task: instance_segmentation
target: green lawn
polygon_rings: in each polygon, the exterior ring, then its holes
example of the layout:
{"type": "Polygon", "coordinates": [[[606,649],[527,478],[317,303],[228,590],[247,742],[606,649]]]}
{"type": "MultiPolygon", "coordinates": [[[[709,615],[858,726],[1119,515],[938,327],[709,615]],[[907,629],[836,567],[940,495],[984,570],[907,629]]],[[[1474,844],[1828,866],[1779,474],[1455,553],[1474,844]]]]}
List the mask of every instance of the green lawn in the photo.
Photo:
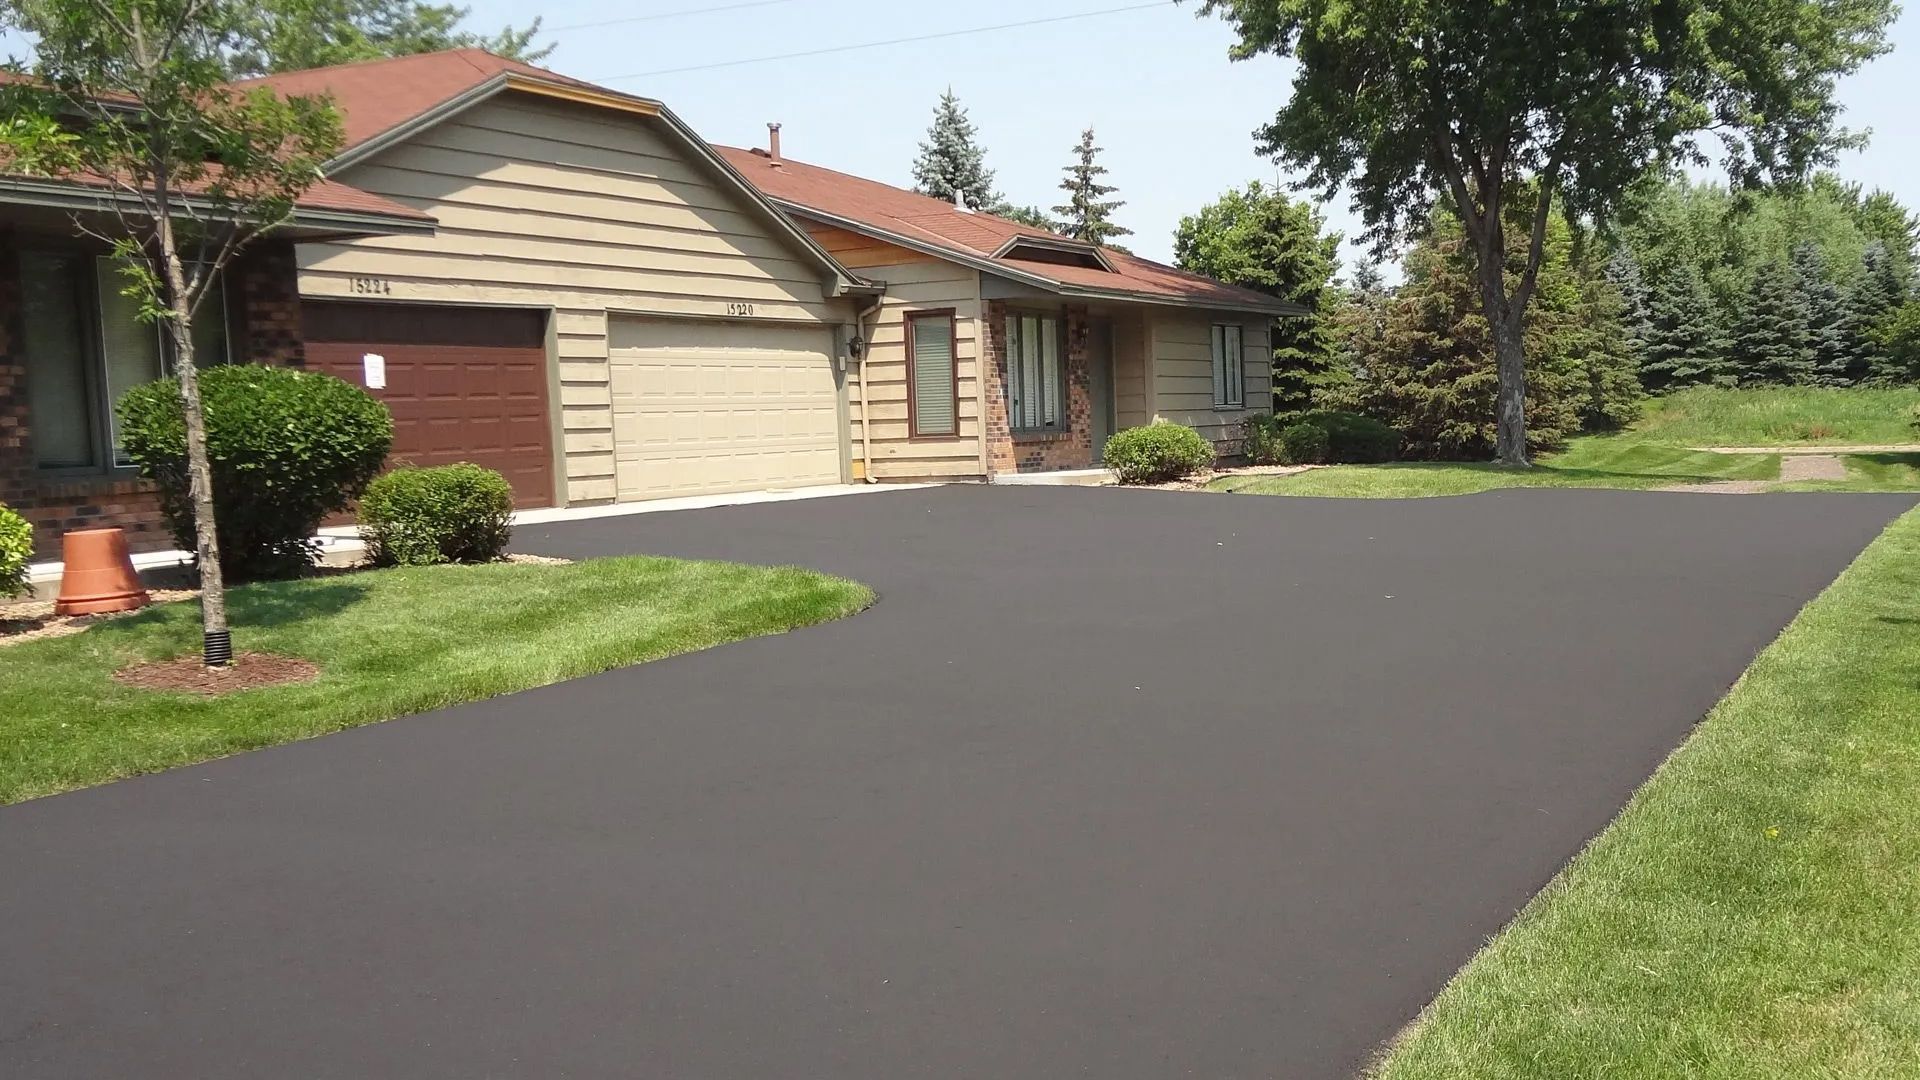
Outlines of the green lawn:
{"type": "Polygon", "coordinates": [[[1335,466],[1287,476],[1250,478],[1228,477],[1216,482],[1212,489],[1247,494],[1332,497],[1405,498],[1467,494],[1499,488],[1550,487],[1646,488],[1730,480],[1772,480],[1779,476],[1779,457],[1772,455],[1721,455],[1656,444],[1629,436],[1596,436],[1574,440],[1563,453],[1542,459],[1533,469],[1512,469],[1486,463],[1412,462],[1365,466],[1335,466]]]}
{"type": "MultiPolygon", "coordinates": [[[[1920,390],[1791,388],[1735,390],[1700,388],[1649,401],[1645,418],[1630,431],[1573,439],[1562,453],[1541,456],[1532,469],[1516,470],[1479,462],[1412,462],[1364,466],[1337,466],[1284,477],[1227,477],[1213,483],[1212,490],[1248,494],[1330,497],[1403,498],[1455,495],[1512,487],[1587,487],[1641,489],[1723,481],[1778,481],[1781,458],[1771,454],[1733,455],[1702,453],[1690,446],[1780,446],[1920,443],[1920,434],[1909,425],[1909,409],[1920,400],[1920,390]]],[[[1920,491],[1920,455],[1844,455],[1848,479],[1783,485],[1778,490],[1857,491],[1920,491]]]]}
{"type": "Polygon", "coordinates": [[[633,557],[554,565],[449,566],[385,570],[240,588],[229,594],[237,649],[305,656],[323,669],[312,684],[247,691],[215,699],[131,689],[112,681],[111,673],[130,662],[193,653],[200,643],[197,604],[170,604],[95,626],[80,635],[0,647],[0,804],[284,742],[834,619],[863,609],[872,593],[856,583],[797,569],[633,557]]]}
{"type": "Polygon", "coordinates": [[[1694,388],[1651,400],[1636,431],[1649,440],[1684,446],[1774,446],[1836,444],[1879,445],[1920,443],[1920,434],[1910,424],[1910,410],[1920,402],[1920,391],[1913,388],[1885,388],[1835,389],[1804,387],[1740,389],[1694,388]]]}
{"type": "Polygon", "coordinates": [[[1632,799],[1626,810],[1453,981],[1377,1071],[1379,1079],[1689,1077],[1857,1080],[1920,1076],[1920,674],[1920,510],[1899,520],[1762,655],[1692,737],[1632,799]]]}

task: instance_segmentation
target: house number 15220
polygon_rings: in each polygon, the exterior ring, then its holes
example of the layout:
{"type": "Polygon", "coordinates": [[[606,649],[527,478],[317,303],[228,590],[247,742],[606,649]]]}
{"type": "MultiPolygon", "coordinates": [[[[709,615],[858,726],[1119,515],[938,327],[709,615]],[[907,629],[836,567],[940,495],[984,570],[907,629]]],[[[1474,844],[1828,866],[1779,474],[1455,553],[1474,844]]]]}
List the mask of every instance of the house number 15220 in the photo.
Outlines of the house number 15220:
{"type": "Polygon", "coordinates": [[[745,302],[728,302],[725,313],[729,316],[754,316],[754,304],[745,302]]]}

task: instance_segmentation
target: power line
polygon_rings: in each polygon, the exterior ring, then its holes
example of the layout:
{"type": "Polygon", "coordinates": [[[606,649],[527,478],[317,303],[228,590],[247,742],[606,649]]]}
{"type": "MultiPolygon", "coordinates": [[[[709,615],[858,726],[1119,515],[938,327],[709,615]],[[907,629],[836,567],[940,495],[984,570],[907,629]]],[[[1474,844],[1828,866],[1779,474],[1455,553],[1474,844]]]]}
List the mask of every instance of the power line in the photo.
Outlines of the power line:
{"type": "Polygon", "coordinates": [[[542,28],[546,32],[553,33],[669,19],[678,17],[709,14],[768,6],[775,4],[792,2],[792,0],[748,0],[741,2],[701,8],[693,8],[597,21],[542,28]]]}
{"type": "Polygon", "coordinates": [[[780,54],[605,77],[594,81],[611,82],[663,75],[693,72],[846,52],[1034,26],[1170,6],[1173,0],[1153,0],[1155,2],[979,27],[911,36],[879,41],[837,46],[780,54]]]}

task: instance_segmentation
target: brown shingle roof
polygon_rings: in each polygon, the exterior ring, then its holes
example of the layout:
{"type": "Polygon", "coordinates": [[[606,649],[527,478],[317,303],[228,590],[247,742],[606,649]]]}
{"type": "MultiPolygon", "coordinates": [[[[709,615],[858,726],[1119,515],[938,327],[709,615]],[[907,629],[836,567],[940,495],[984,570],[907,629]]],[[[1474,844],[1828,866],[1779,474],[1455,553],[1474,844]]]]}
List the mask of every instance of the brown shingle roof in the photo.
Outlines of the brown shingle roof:
{"type": "Polygon", "coordinates": [[[1012,272],[1051,281],[1075,291],[1090,291],[1199,306],[1220,305],[1286,314],[1296,310],[1268,295],[1233,286],[1109,248],[1100,251],[1113,270],[992,257],[1008,240],[1023,236],[1066,238],[986,213],[961,211],[947,202],[882,183],[783,157],[778,167],[761,151],[718,146],[721,155],[768,196],[793,206],[857,224],[976,262],[988,259],[1012,272]]]}
{"type": "Polygon", "coordinates": [[[346,151],[424,114],[506,73],[608,93],[614,92],[528,64],[500,57],[476,48],[466,48],[310,69],[240,81],[233,85],[245,89],[265,86],[285,96],[330,95],[343,119],[346,151]]]}

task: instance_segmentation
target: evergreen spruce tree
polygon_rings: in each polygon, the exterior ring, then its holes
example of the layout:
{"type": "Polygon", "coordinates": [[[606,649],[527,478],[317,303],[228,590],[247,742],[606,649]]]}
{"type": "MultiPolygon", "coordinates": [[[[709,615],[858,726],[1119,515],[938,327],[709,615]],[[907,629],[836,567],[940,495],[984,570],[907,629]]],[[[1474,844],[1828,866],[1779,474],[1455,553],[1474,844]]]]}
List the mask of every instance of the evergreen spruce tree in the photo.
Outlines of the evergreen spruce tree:
{"type": "Polygon", "coordinates": [[[1894,367],[1884,330],[1894,314],[1907,300],[1895,260],[1883,243],[1876,241],[1869,244],[1862,257],[1861,266],[1846,296],[1847,311],[1843,331],[1851,357],[1849,372],[1854,382],[1894,377],[1894,367]]]}
{"type": "Polygon", "coordinates": [[[1090,127],[1085,129],[1074,151],[1076,160],[1063,170],[1065,175],[1058,187],[1069,194],[1067,201],[1052,208],[1065,235],[1096,245],[1108,245],[1113,238],[1131,235],[1132,231],[1111,221],[1112,212],[1125,205],[1124,201],[1104,199],[1118,189],[1099,181],[1109,171],[1095,160],[1102,149],[1094,143],[1094,130],[1090,127]]]}
{"type": "Polygon", "coordinates": [[[1711,382],[1727,375],[1713,314],[1712,297],[1701,274],[1691,262],[1680,262],[1650,276],[1647,292],[1648,331],[1641,367],[1641,380],[1647,391],[1659,393],[1687,386],[1711,382]]]}
{"type": "Polygon", "coordinates": [[[1644,362],[1645,352],[1653,333],[1648,291],[1637,259],[1630,248],[1622,246],[1613,251],[1606,268],[1605,278],[1618,298],[1618,321],[1626,351],[1636,365],[1644,362]]]}
{"type": "Polygon", "coordinates": [[[1804,385],[1814,381],[1814,352],[1806,334],[1811,312],[1791,264],[1775,261],[1759,265],[1744,301],[1741,322],[1732,339],[1734,372],[1741,385],[1804,385]]]}
{"type": "Polygon", "coordinates": [[[1825,259],[1818,247],[1809,240],[1794,245],[1790,258],[1794,281],[1806,311],[1805,344],[1813,364],[1812,380],[1828,386],[1848,386],[1857,380],[1852,370],[1853,358],[1845,333],[1847,310],[1845,299],[1839,287],[1829,277],[1825,259]]]}
{"type": "Polygon", "coordinates": [[[953,203],[957,194],[964,205],[972,209],[987,210],[1001,205],[1002,199],[993,189],[994,172],[984,165],[984,151],[977,142],[977,129],[949,88],[941,97],[926,139],[919,146],[919,155],[913,165],[916,192],[953,203]]]}

